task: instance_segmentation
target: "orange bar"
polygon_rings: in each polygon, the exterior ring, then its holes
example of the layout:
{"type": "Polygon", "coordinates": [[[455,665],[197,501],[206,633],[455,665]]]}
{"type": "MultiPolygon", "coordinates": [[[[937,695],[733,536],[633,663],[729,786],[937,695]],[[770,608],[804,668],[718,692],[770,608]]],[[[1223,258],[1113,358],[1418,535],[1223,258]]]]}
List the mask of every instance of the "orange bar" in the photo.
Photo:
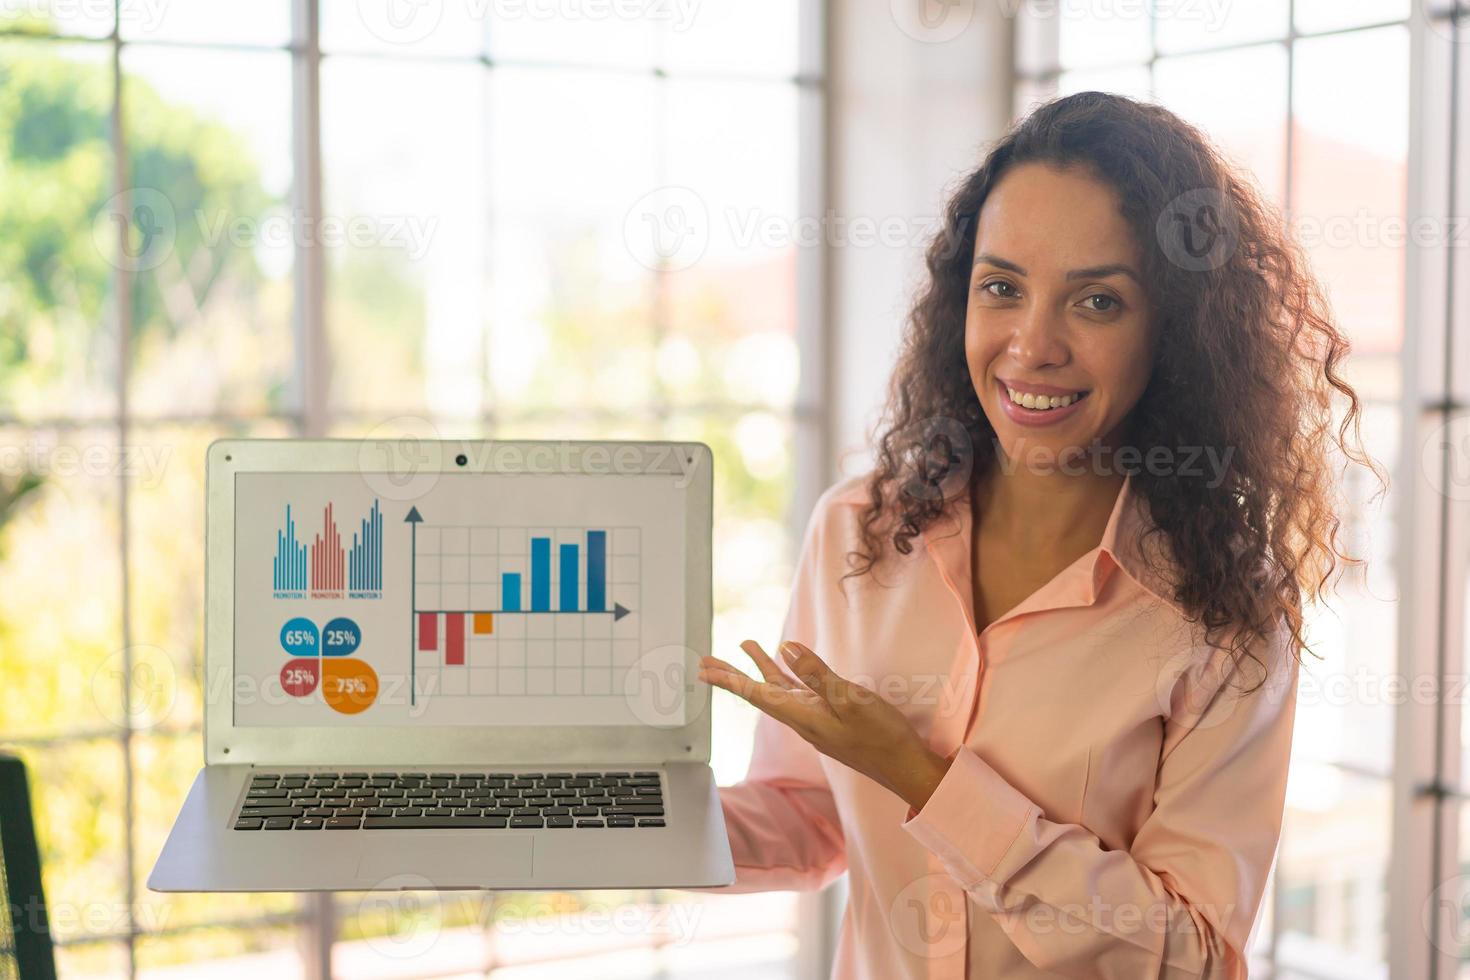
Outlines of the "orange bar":
{"type": "Polygon", "coordinates": [[[481,634],[490,634],[493,630],[493,614],[488,612],[481,612],[473,614],[473,632],[478,635],[481,634]]]}

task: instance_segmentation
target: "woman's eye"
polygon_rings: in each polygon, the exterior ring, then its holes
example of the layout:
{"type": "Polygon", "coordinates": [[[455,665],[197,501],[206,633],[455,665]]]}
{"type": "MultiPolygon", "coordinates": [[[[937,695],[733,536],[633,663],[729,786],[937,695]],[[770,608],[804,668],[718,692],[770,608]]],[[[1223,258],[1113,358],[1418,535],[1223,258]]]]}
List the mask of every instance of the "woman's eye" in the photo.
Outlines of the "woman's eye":
{"type": "Polygon", "coordinates": [[[1111,305],[1105,306],[1101,308],[1094,306],[1089,309],[1094,312],[1111,312],[1116,309],[1119,305],[1118,301],[1113,297],[1103,294],[1093,294],[1085,299],[1084,302],[1090,302],[1096,300],[1102,300],[1111,305]]]}
{"type": "Polygon", "coordinates": [[[998,298],[1014,298],[1010,295],[995,293],[992,287],[1002,287],[1006,289],[1014,289],[1012,284],[1003,280],[996,280],[985,284],[981,289],[987,291],[998,298]]]}

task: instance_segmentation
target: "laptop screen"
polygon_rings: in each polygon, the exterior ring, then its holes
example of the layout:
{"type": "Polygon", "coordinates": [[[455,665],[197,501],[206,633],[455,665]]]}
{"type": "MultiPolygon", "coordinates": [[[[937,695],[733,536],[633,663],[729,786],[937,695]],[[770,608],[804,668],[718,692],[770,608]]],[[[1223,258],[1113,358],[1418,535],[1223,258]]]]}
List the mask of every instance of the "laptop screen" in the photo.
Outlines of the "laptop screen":
{"type": "Polygon", "coordinates": [[[687,480],[666,474],[462,473],[235,473],[234,721],[237,726],[304,726],[684,725],[687,480]]]}

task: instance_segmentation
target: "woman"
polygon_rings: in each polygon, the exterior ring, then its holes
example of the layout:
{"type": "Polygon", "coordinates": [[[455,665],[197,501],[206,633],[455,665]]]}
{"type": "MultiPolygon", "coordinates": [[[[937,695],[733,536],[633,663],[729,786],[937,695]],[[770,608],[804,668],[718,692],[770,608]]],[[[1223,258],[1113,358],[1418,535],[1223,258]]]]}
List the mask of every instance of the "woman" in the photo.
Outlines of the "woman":
{"type": "Polygon", "coordinates": [[[913,309],[892,384],[874,471],[826,490],[809,520],[777,662],[752,640],[741,644],[764,679],[759,683],[719,658],[704,657],[699,677],[761,708],[748,778],[720,791],[739,880],[726,891],[817,888],[847,870],[851,889],[833,975],[865,978],[1246,977],[1246,951],[1280,834],[1306,601],[1320,597],[1339,562],[1361,564],[1339,552],[1330,449],[1382,473],[1360,448],[1358,397],[1336,372],[1348,349],[1282,220],[1196,130],[1159,106],[1089,91],[1035,108],[957,189],[926,259],[930,280],[913,309]],[[1340,427],[1331,428],[1334,390],[1347,403],[1340,427]]]}

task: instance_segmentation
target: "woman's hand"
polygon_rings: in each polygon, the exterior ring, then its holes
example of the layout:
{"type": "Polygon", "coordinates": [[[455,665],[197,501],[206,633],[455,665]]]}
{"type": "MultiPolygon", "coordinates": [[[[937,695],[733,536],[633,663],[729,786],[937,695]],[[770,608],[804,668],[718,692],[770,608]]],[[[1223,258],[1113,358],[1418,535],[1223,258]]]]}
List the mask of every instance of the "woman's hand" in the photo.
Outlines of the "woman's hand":
{"type": "Polygon", "coordinates": [[[821,752],[879,783],[920,810],[948,768],[946,760],[931,749],[899,710],[870,689],[837,675],[809,648],[792,640],[780,645],[781,653],[800,683],[794,683],[752,639],[740,644],[761,672],[765,682],[755,681],[729,664],[713,656],[702,657],[698,678],[735,694],[786,725],[821,752]]]}

